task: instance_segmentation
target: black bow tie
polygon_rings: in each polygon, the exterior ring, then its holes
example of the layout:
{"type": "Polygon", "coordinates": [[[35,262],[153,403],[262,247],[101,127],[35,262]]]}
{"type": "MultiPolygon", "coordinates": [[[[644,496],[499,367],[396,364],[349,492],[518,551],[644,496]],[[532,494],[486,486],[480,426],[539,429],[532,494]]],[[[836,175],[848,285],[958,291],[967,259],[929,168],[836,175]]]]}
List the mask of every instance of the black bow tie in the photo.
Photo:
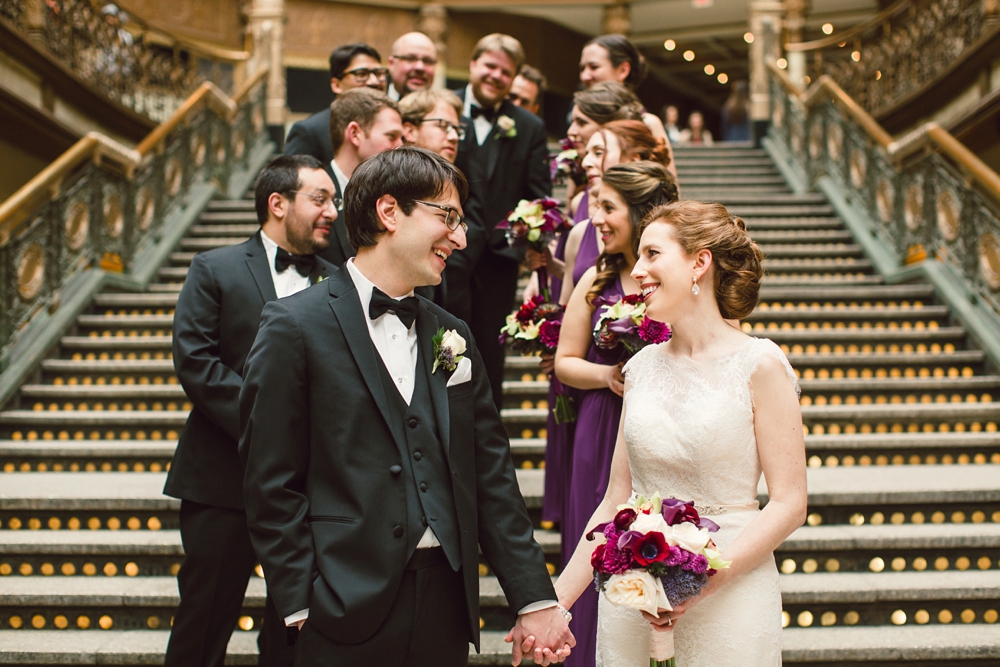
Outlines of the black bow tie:
{"type": "Polygon", "coordinates": [[[374,287],[369,307],[369,316],[373,321],[387,312],[393,312],[408,330],[411,327],[416,317],[419,305],[418,299],[413,296],[398,300],[390,297],[378,288],[374,287]]]}
{"type": "Polygon", "coordinates": [[[470,114],[472,119],[474,120],[478,117],[482,117],[492,123],[493,123],[496,117],[497,113],[496,109],[488,109],[474,104],[470,106],[470,114]]]}
{"type": "Polygon", "coordinates": [[[285,250],[279,247],[274,262],[277,273],[281,273],[288,269],[291,264],[295,266],[297,272],[304,277],[308,277],[313,272],[316,261],[315,255],[310,254],[306,255],[292,255],[285,250]]]}

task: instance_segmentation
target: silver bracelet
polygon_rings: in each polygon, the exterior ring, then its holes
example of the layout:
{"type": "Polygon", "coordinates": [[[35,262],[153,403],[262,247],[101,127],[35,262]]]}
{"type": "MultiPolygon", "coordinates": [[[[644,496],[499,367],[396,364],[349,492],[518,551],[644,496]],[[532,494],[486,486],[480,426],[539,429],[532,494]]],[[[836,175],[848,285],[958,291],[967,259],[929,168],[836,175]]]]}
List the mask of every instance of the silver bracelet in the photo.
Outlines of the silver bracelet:
{"type": "Polygon", "coordinates": [[[557,608],[564,618],[567,624],[571,622],[573,618],[572,613],[561,604],[557,604],[557,608]]]}

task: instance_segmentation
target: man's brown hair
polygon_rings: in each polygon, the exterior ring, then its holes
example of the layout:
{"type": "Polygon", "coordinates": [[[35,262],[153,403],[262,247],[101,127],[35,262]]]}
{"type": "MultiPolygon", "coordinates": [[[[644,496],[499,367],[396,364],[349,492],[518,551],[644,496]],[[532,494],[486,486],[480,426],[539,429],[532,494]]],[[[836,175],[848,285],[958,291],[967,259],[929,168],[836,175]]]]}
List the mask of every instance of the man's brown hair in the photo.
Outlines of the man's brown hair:
{"type": "Polygon", "coordinates": [[[519,73],[525,61],[525,55],[522,44],[515,38],[509,35],[498,33],[492,33],[481,38],[477,43],[474,49],[471,60],[476,61],[484,52],[501,52],[506,54],[512,61],[515,67],[514,75],[519,73]]]}
{"type": "Polygon", "coordinates": [[[378,114],[387,107],[399,112],[398,105],[384,93],[367,87],[362,87],[349,90],[339,95],[331,105],[330,124],[331,141],[334,155],[338,152],[344,142],[344,135],[348,126],[352,122],[356,122],[366,134],[370,131],[378,114]]]}

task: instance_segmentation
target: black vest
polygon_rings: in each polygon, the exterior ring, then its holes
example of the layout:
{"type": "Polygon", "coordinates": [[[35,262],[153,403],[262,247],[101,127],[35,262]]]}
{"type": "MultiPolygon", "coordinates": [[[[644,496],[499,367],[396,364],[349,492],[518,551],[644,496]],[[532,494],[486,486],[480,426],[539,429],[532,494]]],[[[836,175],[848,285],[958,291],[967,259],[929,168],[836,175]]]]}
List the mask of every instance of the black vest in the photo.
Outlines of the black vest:
{"type": "Polygon", "coordinates": [[[461,548],[451,480],[441,443],[424,366],[419,357],[416,364],[414,390],[408,407],[379,355],[378,365],[384,391],[388,401],[390,417],[403,425],[406,440],[407,456],[401,457],[402,477],[406,485],[407,505],[407,540],[408,558],[413,552],[428,525],[432,528],[446,555],[453,570],[458,571],[461,564],[461,548]]]}

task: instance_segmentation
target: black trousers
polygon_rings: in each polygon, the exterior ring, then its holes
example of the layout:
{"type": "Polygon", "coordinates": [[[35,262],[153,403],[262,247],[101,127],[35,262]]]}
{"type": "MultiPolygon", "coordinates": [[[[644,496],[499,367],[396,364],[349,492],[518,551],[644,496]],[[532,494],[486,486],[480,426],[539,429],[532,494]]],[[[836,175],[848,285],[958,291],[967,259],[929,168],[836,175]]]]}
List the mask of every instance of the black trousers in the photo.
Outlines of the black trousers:
{"type": "Polygon", "coordinates": [[[514,310],[519,266],[514,260],[485,251],[477,263],[471,284],[471,319],[469,325],[484,363],[485,369],[490,382],[494,401],[498,410],[503,406],[503,391],[502,387],[506,354],[504,346],[499,343],[498,338],[507,316],[514,310]]]}
{"type": "Polygon", "coordinates": [[[343,644],[331,640],[307,620],[300,632],[295,651],[294,667],[358,667],[364,665],[377,665],[381,667],[464,667],[468,663],[470,634],[468,615],[461,573],[452,571],[441,548],[417,551],[405,571],[399,590],[386,619],[372,637],[357,644],[343,644]]]}
{"type": "MultiPolygon", "coordinates": [[[[177,576],[181,600],[175,616],[164,663],[166,667],[223,667],[227,646],[240,615],[248,581],[257,561],[250,539],[245,512],[183,500],[180,513],[180,530],[186,557],[177,576]]],[[[268,596],[264,621],[258,639],[260,654],[259,665],[270,667],[291,667],[294,650],[287,645],[284,625],[268,596]]]]}

